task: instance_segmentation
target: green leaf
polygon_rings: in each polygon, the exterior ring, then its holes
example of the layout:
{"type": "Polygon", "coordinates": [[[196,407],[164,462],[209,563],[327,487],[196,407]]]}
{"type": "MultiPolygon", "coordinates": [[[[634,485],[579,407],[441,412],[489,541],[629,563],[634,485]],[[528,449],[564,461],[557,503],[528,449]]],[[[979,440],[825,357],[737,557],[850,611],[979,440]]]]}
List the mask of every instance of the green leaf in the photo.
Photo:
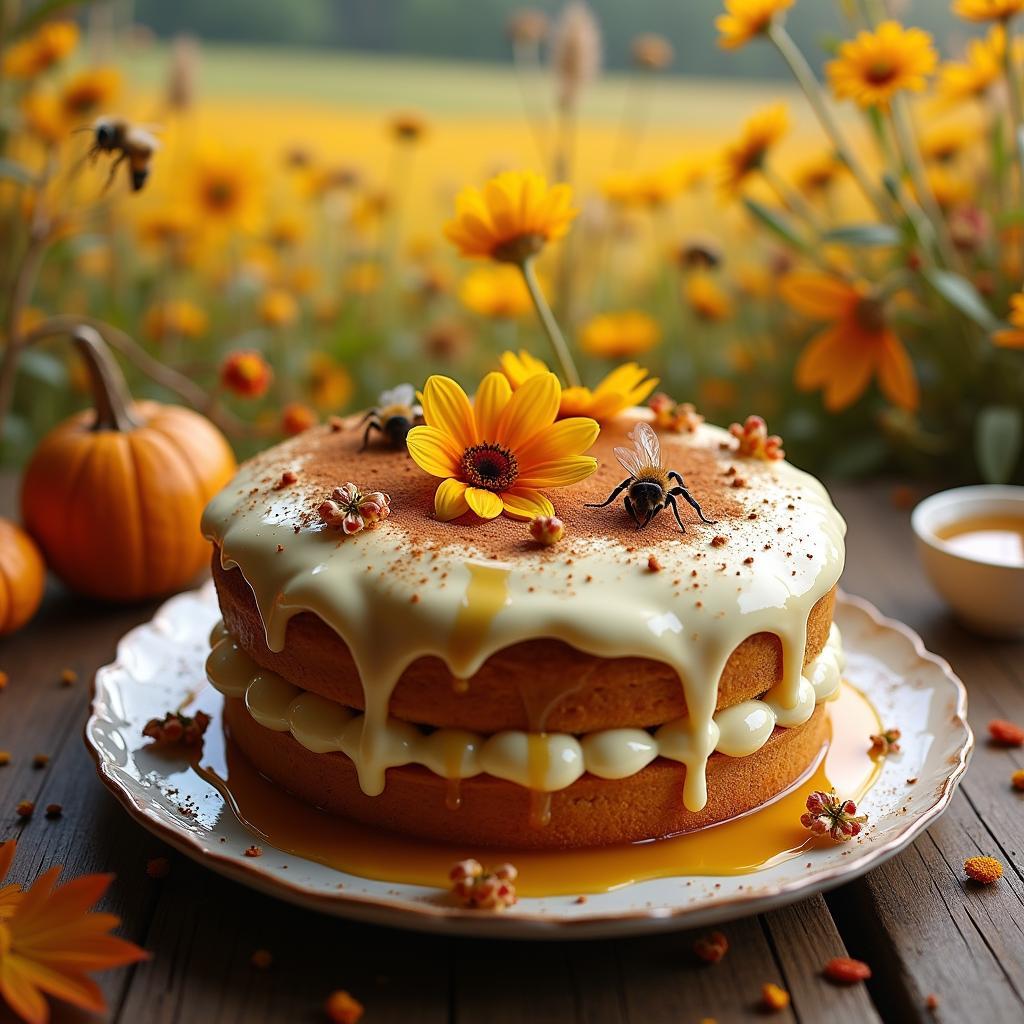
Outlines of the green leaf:
{"type": "Polygon", "coordinates": [[[1004,483],[1010,479],[1020,457],[1024,433],[1024,415],[1019,408],[1008,406],[988,406],[980,412],[975,422],[974,441],[975,459],[984,481],[988,483],[1004,483]]]}
{"type": "Polygon", "coordinates": [[[999,321],[991,311],[973,284],[961,275],[954,272],[938,269],[928,269],[923,272],[923,276],[946,301],[965,316],[989,332],[999,329],[1001,325],[999,321]]]}
{"type": "Polygon", "coordinates": [[[1024,209],[1017,208],[1000,212],[995,219],[996,226],[1001,227],[1009,227],[1019,225],[1024,223],[1024,209]]]}
{"type": "Polygon", "coordinates": [[[866,223],[841,226],[825,232],[822,236],[823,241],[862,247],[895,246],[902,244],[903,237],[899,229],[892,225],[881,223],[866,223]]]}
{"type": "Polygon", "coordinates": [[[16,182],[21,185],[27,185],[33,183],[35,179],[33,173],[23,165],[15,161],[8,158],[0,157],[0,178],[4,178],[16,182]]]}
{"type": "Polygon", "coordinates": [[[61,389],[67,386],[68,380],[68,375],[65,363],[54,355],[37,349],[31,349],[22,353],[19,369],[25,374],[56,389],[61,389]]]}
{"type": "Polygon", "coordinates": [[[799,236],[784,214],[779,211],[766,206],[745,196],[743,202],[749,212],[766,227],[793,247],[803,251],[810,249],[808,243],[799,236]]]}

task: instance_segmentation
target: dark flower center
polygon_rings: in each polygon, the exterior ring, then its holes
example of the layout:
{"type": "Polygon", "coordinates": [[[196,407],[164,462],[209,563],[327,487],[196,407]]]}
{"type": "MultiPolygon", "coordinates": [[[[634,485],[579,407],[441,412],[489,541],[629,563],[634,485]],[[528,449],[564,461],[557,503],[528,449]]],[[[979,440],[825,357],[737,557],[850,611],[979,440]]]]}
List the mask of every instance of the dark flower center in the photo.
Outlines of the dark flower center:
{"type": "Polygon", "coordinates": [[[892,81],[897,75],[897,69],[891,61],[880,59],[870,65],[866,70],[865,76],[868,82],[874,85],[885,85],[892,81]]]}
{"type": "Polygon", "coordinates": [[[872,297],[865,297],[858,301],[854,310],[854,318],[859,326],[865,331],[872,334],[881,332],[886,326],[884,304],[879,299],[872,297]]]}
{"type": "Polygon", "coordinates": [[[515,455],[510,451],[496,444],[483,443],[465,450],[461,462],[462,474],[465,481],[471,485],[494,491],[504,491],[513,485],[518,475],[518,465],[515,455]]]}

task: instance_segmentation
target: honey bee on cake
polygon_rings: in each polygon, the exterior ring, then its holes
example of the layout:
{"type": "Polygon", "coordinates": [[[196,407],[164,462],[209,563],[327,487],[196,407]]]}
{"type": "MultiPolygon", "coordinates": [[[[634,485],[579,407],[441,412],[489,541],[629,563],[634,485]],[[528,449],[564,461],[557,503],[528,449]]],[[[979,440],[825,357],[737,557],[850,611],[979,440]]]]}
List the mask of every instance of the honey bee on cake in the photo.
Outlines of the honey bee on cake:
{"type": "Polygon", "coordinates": [[[133,191],[140,191],[147,180],[153,155],[160,145],[150,129],[134,124],[120,117],[105,117],[98,119],[89,129],[93,134],[93,142],[85,157],[94,163],[101,153],[117,154],[110,167],[108,178],[104,186],[104,192],[110,188],[121,165],[127,161],[129,179],[133,191]]]}
{"type": "Polygon", "coordinates": [[[371,432],[380,433],[392,447],[399,449],[405,446],[407,435],[414,425],[422,422],[422,407],[416,403],[416,395],[413,385],[405,383],[383,392],[379,396],[377,406],[368,411],[361,422],[366,424],[361,451],[369,446],[371,432]]]}
{"type": "Polygon", "coordinates": [[[714,521],[707,519],[699,504],[689,492],[681,474],[664,466],[658,435],[648,423],[640,421],[628,435],[634,448],[616,447],[614,453],[618,461],[629,474],[601,503],[586,503],[585,508],[601,508],[607,506],[625,490],[624,505],[639,529],[645,527],[666,507],[671,507],[680,529],[686,532],[676,499],[681,496],[697,513],[702,522],[713,525],[714,521]]]}

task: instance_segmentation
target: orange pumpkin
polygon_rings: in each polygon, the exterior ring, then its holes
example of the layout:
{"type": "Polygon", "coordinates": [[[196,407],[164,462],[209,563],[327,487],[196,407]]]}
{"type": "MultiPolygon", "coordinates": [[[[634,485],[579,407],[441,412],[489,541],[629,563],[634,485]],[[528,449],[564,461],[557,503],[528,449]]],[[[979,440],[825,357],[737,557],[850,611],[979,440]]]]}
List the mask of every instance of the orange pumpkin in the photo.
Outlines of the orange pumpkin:
{"type": "Polygon", "coordinates": [[[30,620],[38,608],[44,592],[46,568],[40,551],[30,536],[18,526],[8,520],[0,519],[0,635],[15,631],[30,620]]]}
{"type": "Polygon", "coordinates": [[[132,402],[120,370],[100,336],[92,328],[81,327],[72,336],[89,372],[96,408],[71,417],[48,434],[37,447],[22,479],[23,522],[42,548],[50,568],[72,589],[90,596],[119,601],[131,601],[168,593],[187,585],[208,560],[211,550],[199,531],[201,513],[208,500],[229,480],[237,465],[225,437],[207,419],[192,410],[148,401],[132,402]]]}

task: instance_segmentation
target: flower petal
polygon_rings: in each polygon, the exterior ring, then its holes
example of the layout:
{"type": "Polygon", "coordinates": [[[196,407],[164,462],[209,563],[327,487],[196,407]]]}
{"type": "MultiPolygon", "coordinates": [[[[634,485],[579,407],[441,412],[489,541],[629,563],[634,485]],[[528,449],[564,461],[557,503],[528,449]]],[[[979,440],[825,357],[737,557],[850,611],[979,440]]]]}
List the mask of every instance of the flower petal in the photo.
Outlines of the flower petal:
{"type": "Polygon", "coordinates": [[[407,447],[411,457],[422,470],[436,477],[452,477],[458,473],[459,457],[450,437],[436,427],[420,425],[412,428],[407,436],[407,447]]]}
{"type": "Polygon", "coordinates": [[[593,456],[575,455],[533,465],[528,472],[521,474],[517,484],[528,487],[559,487],[574,484],[592,475],[597,470],[597,461],[593,456]]]}
{"type": "Polygon", "coordinates": [[[498,425],[498,436],[494,440],[515,452],[523,445],[541,431],[546,431],[555,421],[559,408],[561,390],[557,377],[551,373],[540,373],[530,377],[515,391],[504,412],[498,425]]]}
{"type": "Polygon", "coordinates": [[[779,283],[779,293],[791,307],[807,316],[822,320],[838,320],[858,297],[854,288],[844,281],[830,275],[812,271],[794,271],[784,276],[779,283]]]}
{"type": "Polygon", "coordinates": [[[554,515],[554,507],[548,498],[539,491],[531,488],[517,486],[501,494],[505,513],[512,518],[523,520],[531,520],[539,515],[548,516],[554,515]]]}
{"type": "Polygon", "coordinates": [[[460,481],[452,479],[446,479],[438,487],[435,493],[435,517],[439,520],[445,522],[455,519],[464,514],[470,509],[466,497],[467,485],[460,481]]]}
{"type": "Polygon", "coordinates": [[[919,401],[918,386],[912,363],[900,339],[891,331],[885,333],[882,339],[877,369],[880,388],[889,400],[902,408],[913,411],[918,407],[919,401]]]}
{"type": "Polygon", "coordinates": [[[465,498],[471,510],[482,519],[492,519],[501,514],[503,507],[502,499],[495,493],[485,489],[473,487],[468,487],[465,493],[465,498]]]}
{"type": "Polygon", "coordinates": [[[440,430],[451,438],[457,448],[463,450],[477,443],[472,407],[466,394],[458,383],[446,376],[434,375],[428,379],[424,388],[422,405],[425,423],[440,430]]]}
{"type": "Polygon", "coordinates": [[[497,436],[498,425],[502,416],[512,397],[512,389],[506,376],[500,372],[491,372],[484,377],[474,399],[474,413],[477,436],[482,441],[493,441],[497,436]]]}
{"type": "Polygon", "coordinates": [[[519,449],[517,456],[521,475],[528,473],[534,464],[584,453],[593,445],[600,431],[600,426],[595,420],[587,417],[569,417],[558,421],[548,429],[537,435],[519,449]]]}

